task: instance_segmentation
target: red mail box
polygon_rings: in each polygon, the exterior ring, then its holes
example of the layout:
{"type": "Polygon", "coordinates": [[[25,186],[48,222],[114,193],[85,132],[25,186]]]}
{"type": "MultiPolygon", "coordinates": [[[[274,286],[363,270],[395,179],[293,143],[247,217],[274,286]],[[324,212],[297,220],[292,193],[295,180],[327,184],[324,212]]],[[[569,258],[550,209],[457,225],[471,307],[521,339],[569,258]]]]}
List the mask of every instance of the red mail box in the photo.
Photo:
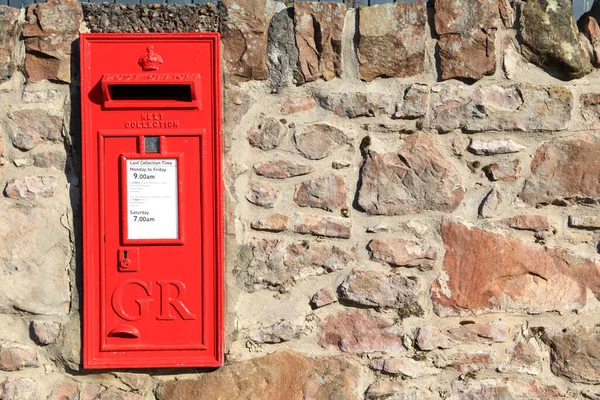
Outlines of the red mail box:
{"type": "Polygon", "coordinates": [[[81,34],[82,151],[84,298],[83,354],[85,368],[219,367],[223,362],[223,257],[221,151],[221,106],[219,36],[215,33],[188,34],[81,34]]]}

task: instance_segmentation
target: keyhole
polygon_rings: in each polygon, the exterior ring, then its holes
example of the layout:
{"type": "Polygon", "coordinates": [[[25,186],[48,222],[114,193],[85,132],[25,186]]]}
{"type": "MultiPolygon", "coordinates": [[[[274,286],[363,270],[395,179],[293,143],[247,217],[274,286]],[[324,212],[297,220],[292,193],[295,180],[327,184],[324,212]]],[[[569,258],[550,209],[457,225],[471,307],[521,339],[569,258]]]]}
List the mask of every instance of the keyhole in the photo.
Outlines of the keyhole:
{"type": "Polygon", "coordinates": [[[124,259],[125,259],[129,258],[127,257],[128,255],[128,251],[126,250],[125,250],[124,249],[123,254],[124,259]]]}

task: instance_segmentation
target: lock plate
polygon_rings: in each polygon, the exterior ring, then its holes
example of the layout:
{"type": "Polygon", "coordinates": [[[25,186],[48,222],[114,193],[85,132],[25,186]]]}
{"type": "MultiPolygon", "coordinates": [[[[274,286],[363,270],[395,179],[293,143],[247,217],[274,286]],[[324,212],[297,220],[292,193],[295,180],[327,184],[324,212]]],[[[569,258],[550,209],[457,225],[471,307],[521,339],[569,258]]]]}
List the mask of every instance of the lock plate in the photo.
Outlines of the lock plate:
{"type": "Polygon", "coordinates": [[[135,247],[129,247],[125,248],[119,249],[118,254],[118,259],[117,264],[119,272],[139,272],[139,249],[135,247]]]}

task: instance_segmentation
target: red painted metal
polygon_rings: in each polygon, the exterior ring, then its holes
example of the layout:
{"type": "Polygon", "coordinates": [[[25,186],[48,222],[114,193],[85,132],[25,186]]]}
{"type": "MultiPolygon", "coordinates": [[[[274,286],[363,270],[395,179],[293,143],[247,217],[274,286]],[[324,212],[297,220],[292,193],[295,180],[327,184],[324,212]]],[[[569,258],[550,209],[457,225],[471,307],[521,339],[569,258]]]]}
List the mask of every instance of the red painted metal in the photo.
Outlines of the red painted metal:
{"type": "Polygon", "coordinates": [[[84,293],[83,360],[86,369],[121,368],[208,367],[222,366],[223,361],[223,210],[221,166],[221,101],[219,39],[218,33],[190,33],[186,34],[81,34],[82,153],[84,293]],[[144,145],[149,136],[149,144],[160,142],[158,147],[144,145]]]}

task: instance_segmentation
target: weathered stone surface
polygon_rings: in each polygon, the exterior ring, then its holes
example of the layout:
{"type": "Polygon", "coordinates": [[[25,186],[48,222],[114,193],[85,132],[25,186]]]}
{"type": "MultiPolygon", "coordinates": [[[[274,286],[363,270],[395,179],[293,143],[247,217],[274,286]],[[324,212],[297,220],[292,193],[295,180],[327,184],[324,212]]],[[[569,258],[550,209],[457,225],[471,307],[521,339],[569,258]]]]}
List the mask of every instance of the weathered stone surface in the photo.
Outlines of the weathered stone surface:
{"type": "Polygon", "coordinates": [[[283,291],[296,282],[311,276],[321,275],[341,269],[353,264],[354,253],[335,246],[319,245],[307,242],[295,243],[287,245],[283,240],[267,239],[253,241],[241,249],[235,273],[241,285],[250,291],[258,290],[264,288],[269,288],[283,291]]]}
{"type": "Polygon", "coordinates": [[[455,351],[438,353],[433,360],[433,364],[438,368],[451,368],[461,373],[473,372],[492,367],[495,361],[491,351],[490,350],[473,352],[460,351],[455,349],[455,351]]]}
{"type": "Polygon", "coordinates": [[[293,19],[293,8],[287,8],[275,14],[271,20],[268,30],[267,55],[267,63],[272,92],[278,93],[291,82],[292,74],[298,63],[298,49],[296,46],[293,19]]]}
{"type": "Polygon", "coordinates": [[[472,153],[478,155],[493,155],[515,153],[519,152],[527,147],[509,139],[501,140],[480,140],[472,139],[469,144],[467,150],[472,153]]]}
{"type": "Polygon", "coordinates": [[[517,78],[522,70],[523,64],[524,63],[520,52],[518,44],[513,39],[509,37],[505,37],[503,43],[503,63],[502,65],[505,76],[508,79],[513,80],[517,78]]]}
{"type": "Polygon", "coordinates": [[[251,223],[251,228],[257,230],[275,232],[281,232],[286,230],[289,217],[287,215],[279,214],[274,214],[266,218],[256,220],[251,223]]]}
{"type": "Polygon", "coordinates": [[[63,382],[54,388],[51,393],[47,400],[70,400],[79,399],[80,390],[77,382],[68,380],[63,382]]]}
{"type": "Polygon", "coordinates": [[[299,2],[294,4],[294,18],[296,34],[296,42],[299,52],[300,71],[304,81],[309,82],[322,77],[327,81],[341,75],[342,69],[341,57],[342,47],[342,34],[347,4],[335,3],[299,2]]]}
{"type": "Polygon", "coordinates": [[[215,4],[210,3],[206,4],[128,4],[120,6],[112,6],[108,7],[100,3],[82,3],[86,26],[94,33],[119,33],[126,32],[130,33],[167,32],[219,32],[220,13],[215,4]]]}
{"type": "Polygon", "coordinates": [[[425,1],[418,1],[413,3],[401,2],[377,5],[369,7],[359,7],[358,12],[358,49],[361,79],[370,81],[380,76],[393,77],[407,77],[417,75],[423,72],[425,56],[425,24],[427,20],[427,13],[425,1]]]}
{"type": "Polygon", "coordinates": [[[337,346],[341,351],[348,353],[356,353],[361,354],[365,353],[382,352],[398,354],[404,353],[405,349],[402,343],[401,333],[393,326],[391,322],[373,314],[366,310],[357,310],[350,310],[327,317],[320,325],[320,331],[319,342],[322,346],[333,345],[337,346]]]}
{"type": "Polygon", "coordinates": [[[287,127],[278,119],[271,117],[266,118],[262,115],[261,115],[257,124],[252,128],[248,134],[249,143],[254,147],[264,150],[270,150],[278,148],[288,131],[287,127]]]}
{"type": "Polygon", "coordinates": [[[266,80],[268,76],[267,61],[267,33],[270,16],[267,12],[267,0],[223,0],[222,5],[221,33],[224,65],[229,73],[229,79],[234,82],[243,81],[251,79],[260,80],[266,80]]]}
{"type": "Polygon", "coordinates": [[[93,400],[97,399],[102,392],[107,389],[102,386],[97,384],[91,383],[82,384],[82,386],[79,397],[79,400],[93,400]]]}
{"type": "Polygon", "coordinates": [[[351,221],[347,219],[338,217],[324,217],[312,215],[300,214],[296,214],[296,218],[294,226],[295,232],[303,234],[309,234],[317,236],[321,236],[346,239],[350,238],[351,230],[351,221]]]}
{"type": "Polygon", "coordinates": [[[316,100],[311,96],[301,96],[288,99],[282,104],[281,108],[281,112],[286,115],[304,111],[308,111],[312,109],[316,106],[316,100]]]}
{"type": "Polygon", "coordinates": [[[416,330],[415,342],[419,349],[425,351],[429,351],[437,349],[448,349],[453,347],[454,345],[450,338],[443,333],[437,328],[430,325],[426,325],[416,330]]]}
{"type": "Polygon", "coordinates": [[[3,400],[38,400],[37,389],[37,384],[33,379],[27,378],[9,378],[0,385],[0,397],[3,400]]]}
{"type": "Polygon", "coordinates": [[[36,320],[31,323],[31,331],[32,331],[34,340],[38,343],[42,345],[46,345],[50,344],[55,343],[60,333],[60,323],[51,321],[44,321],[36,320]]]}
{"type": "Polygon", "coordinates": [[[539,375],[542,371],[544,363],[544,359],[542,355],[544,351],[536,338],[532,337],[527,338],[521,335],[519,335],[514,346],[507,350],[508,356],[509,357],[507,363],[499,367],[499,371],[507,373],[513,372],[532,375],[539,375]]]}
{"type": "Polygon", "coordinates": [[[500,192],[493,187],[483,200],[479,208],[479,218],[490,218],[495,217],[496,211],[503,201],[503,197],[500,192]]]}
{"type": "Polygon", "coordinates": [[[31,368],[39,366],[37,354],[35,350],[31,347],[11,342],[5,342],[0,345],[0,370],[5,371],[17,371],[26,368],[31,368]]]}
{"type": "Polygon", "coordinates": [[[570,215],[569,218],[569,227],[575,228],[596,230],[600,228],[600,216],[590,215],[570,215]]]}
{"type": "Polygon", "coordinates": [[[548,230],[551,228],[547,217],[542,215],[519,215],[508,219],[504,221],[507,225],[514,229],[525,230],[537,231],[544,230],[548,230]]]}
{"type": "Polygon", "coordinates": [[[250,202],[261,207],[272,208],[278,196],[279,190],[276,186],[265,182],[259,183],[253,183],[250,188],[245,198],[250,202]]]}
{"type": "Polygon", "coordinates": [[[325,287],[321,289],[312,296],[310,303],[313,308],[320,308],[334,303],[338,301],[337,297],[334,292],[330,289],[325,287]]]}
{"type": "MultiPolygon", "coordinates": [[[[413,84],[406,89],[402,101],[396,104],[396,111],[393,117],[399,119],[411,119],[425,116],[427,112],[429,100],[429,88],[427,85],[419,84],[413,84]]],[[[408,4],[406,3],[394,3],[397,4],[408,4]]]]}
{"type": "MultiPolygon", "coordinates": [[[[81,322],[79,316],[76,314],[70,316],[68,320],[62,323],[61,332],[56,342],[53,346],[49,346],[47,350],[52,359],[58,365],[64,366],[65,369],[69,369],[75,371],[81,368],[81,360],[82,346],[81,339],[82,335],[81,328],[81,322]]],[[[92,384],[86,385],[85,383],[82,387],[82,392],[80,396],[80,400],[86,398],[85,394],[102,393],[102,386],[98,389],[92,384]]],[[[92,400],[98,395],[91,396],[92,400]]]]}
{"type": "Polygon", "coordinates": [[[574,79],[582,77],[591,72],[592,68],[589,57],[580,41],[578,29],[574,18],[570,0],[536,0],[521,4],[522,12],[520,20],[520,35],[522,52],[527,59],[560,79],[574,79]]]}
{"type": "Polygon", "coordinates": [[[9,136],[14,146],[25,151],[29,150],[40,144],[45,140],[56,142],[62,141],[63,117],[51,114],[46,111],[38,109],[32,110],[23,110],[13,111],[9,113],[9,117],[14,124],[9,125],[9,136]]]}
{"type": "Polygon", "coordinates": [[[365,398],[368,400],[381,400],[385,399],[396,400],[430,400],[434,398],[431,392],[417,388],[403,381],[377,381],[371,385],[365,394],[365,398]]]}
{"type": "Polygon", "coordinates": [[[35,167],[42,168],[53,168],[60,171],[65,171],[67,155],[65,151],[44,151],[33,155],[33,163],[35,167]]]}
{"type": "Polygon", "coordinates": [[[304,325],[291,321],[282,321],[270,326],[257,329],[250,332],[248,336],[251,340],[260,343],[274,344],[276,343],[287,342],[295,338],[297,338],[304,329],[304,325]]]}
{"type": "Polygon", "coordinates": [[[524,201],[531,204],[548,203],[564,200],[571,200],[600,199],[600,182],[596,177],[600,172],[600,160],[597,155],[600,150],[600,141],[597,136],[592,135],[558,138],[543,144],[538,148],[531,164],[531,177],[526,181],[520,196],[524,201]]]}
{"type": "Polygon", "coordinates": [[[498,181],[513,182],[522,177],[522,162],[518,159],[516,159],[511,162],[495,163],[490,164],[484,167],[483,169],[487,177],[491,181],[498,181]]]}
{"type": "Polygon", "coordinates": [[[434,126],[440,133],[461,129],[466,132],[501,131],[553,131],[565,129],[571,118],[571,111],[573,107],[573,95],[566,87],[545,87],[526,84],[522,85],[504,86],[493,85],[489,86],[473,86],[448,84],[442,86],[440,91],[432,94],[432,105],[434,126]]]}
{"type": "Polygon", "coordinates": [[[588,289],[597,293],[600,289],[600,276],[597,265],[588,260],[579,260],[568,257],[565,249],[548,249],[526,244],[514,239],[475,228],[470,229],[462,224],[454,223],[445,223],[442,228],[441,232],[446,250],[442,275],[433,285],[433,298],[436,314],[441,315],[455,315],[478,314],[494,312],[539,313],[554,311],[570,311],[581,308],[587,301],[588,289]]]}
{"type": "Polygon", "coordinates": [[[587,328],[585,327],[570,327],[563,329],[546,329],[542,339],[550,348],[551,356],[551,368],[553,373],[558,376],[566,378],[570,381],[591,384],[600,384],[600,348],[596,345],[600,339],[600,328],[596,327],[587,328]]]}
{"type": "Polygon", "coordinates": [[[58,186],[58,178],[54,176],[47,176],[39,177],[31,176],[33,177],[28,177],[12,179],[8,181],[5,190],[5,194],[7,197],[16,199],[35,200],[39,197],[44,198],[49,198],[54,196],[54,193],[58,186]]]}
{"type": "Polygon", "coordinates": [[[121,381],[134,390],[142,390],[151,387],[152,383],[152,377],[143,374],[127,373],[117,373],[116,375],[121,381]]]}
{"type": "Polygon", "coordinates": [[[595,67],[600,66],[600,26],[596,17],[598,17],[598,6],[592,6],[591,15],[586,15],[587,13],[582,16],[578,22],[578,28],[585,36],[589,42],[589,46],[588,51],[590,60],[595,67]]]}
{"type": "Polygon", "coordinates": [[[440,152],[429,134],[416,134],[392,145],[373,138],[372,137],[361,168],[361,182],[358,195],[358,204],[367,213],[373,215],[399,215],[430,210],[450,212],[457,208],[464,196],[464,191],[459,174],[451,163],[440,152]]]}
{"type": "Polygon", "coordinates": [[[81,5],[74,0],[50,0],[44,3],[36,4],[27,7],[25,20],[22,33],[24,38],[26,50],[25,71],[29,82],[37,82],[45,79],[62,82],[71,83],[71,52],[73,43],[78,37],[80,23],[84,20],[81,5]]]}
{"type": "Polygon", "coordinates": [[[448,329],[448,332],[456,338],[463,340],[484,343],[502,343],[506,341],[508,332],[508,328],[505,322],[501,321],[494,321],[489,323],[484,323],[464,324],[457,328],[448,329]]]}
{"type": "Polygon", "coordinates": [[[336,175],[329,175],[302,182],[296,189],[294,197],[295,203],[302,207],[320,208],[329,211],[333,211],[338,209],[346,204],[346,188],[344,179],[336,175]]]}
{"type": "Polygon", "coordinates": [[[308,125],[299,125],[296,129],[294,136],[296,146],[302,155],[311,160],[318,160],[326,157],[343,145],[347,144],[351,144],[351,140],[341,129],[325,123],[308,125]]]}
{"type": "Polygon", "coordinates": [[[3,239],[0,244],[0,312],[10,314],[18,312],[47,315],[63,315],[69,311],[70,293],[69,281],[66,269],[71,257],[71,249],[68,232],[61,224],[61,215],[58,210],[31,207],[4,205],[0,211],[0,235],[3,239]]]}
{"type": "Polygon", "coordinates": [[[301,164],[286,160],[277,160],[268,162],[258,163],[253,166],[253,169],[256,174],[267,178],[278,179],[283,179],[292,177],[305,175],[315,171],[312,166],[301,164]]]}
{"type": "Polygon", "coordinates": [[[429,270],[433,268],[437,259],[437,254],[433,248],[421,246],[418,243],[401,239],[374,239],[369,242],[366,249],[369,251],[371,260],[385,263],[393,267],[415,267],[421,270],[429,270]]]}
{"type": "Polygon", "coordinates": [[[413,134],[418,130],[408,125],[402,121],[392,121],[388,122],[366,123],[362,124],[362,129],[368,132],[379,133],[384,133],[407,134],[413,134]]]}
{"type": "Polygon", "coordinates": [[[394,112],[395,104],[393,98],[389,95],[378,93],[345,92],[341,93],[333,93],[326,91],[315,93],[315,98],[321,107],[331,111],[338,116],[344,118],[391,116],[394,112]]]}
{"type": "Polygon", "coordinates": [[[498,5],[497,1],[487,1],[471,0],[458,2],[451,0],[434,0],[435,14],[434,20],[436,33],[439,37],[438,44],[441,68],[441,79],[461,78],[476,80],[480,79],[485,75],[494,74],[496,65],[495,48],[496,31],[500,23],[498,5]]]}
{"type": "Polygon", "coordinates": [[[10,78],[15,70],[15,46],[16,48],[19,32],[19,27],[18,23],[19,9],[12,7],[4,6],[0,6],[0,82],[10,78]]]}
{"type": "Polygon", "coordinates": [[[225,145],[230,146],[229,140],[232,139],[227,136],[233,136],[233,132],[243,119],[244,117],[256,102],[256,99],[246,91],[238,89],[236,86],[223,91],[224,96],[223,103],[223,129],[226,134],[225,137],[225,145]]]}
{"type": "Polygon", "coordinates": [[[338,288],[338,292],[341,299],[367,307],[376,307],[406,309],[412,309],[416,303],[421,290],[418,282],[414,279],[395,274],[387,274],[383,272],[354,269],[338,288]]]}
{"type": "Polygon", "coordinates": [[[400,358],[378,359],[371,363],[371,368],[382,371],[388,374],[399,375],[405,378],[420,378],[425,376],[436,375],[442,371],[439,369],[427,366],[424,362],[417,361],[413,359],[404,357],[406,358],[400,358]]]}
{"type": "Polygon", "coordinates": [[[332,399],[337,398],[351,400],[359,400],[363,396],[358,393],[360,374],[360,368],[350,361],[340,358],[307,358],[289,351],[280,351],[267,356],[225,366],[214,372],[202,374],[195,380],[181,379],[160,384],[157,391],[159,400],[191,399],[205,400],[224,399],[332,399]]]}
{"type": "Polygon", "coordinates": [[[97,400],[143,400],[146,398],[139,394],[128,392],[121,390],[113,388],[109,388],[104,391],[98,396],[97,400]]]}
{"type": "Polygon", "coordinates": [[[590,122],[600,122],[600,93],[585,93],[580,96],[581,114],[584,120],[590,122]]]}
{"type": "Polygon", "coordinates": [[[478,379],[480,380],[456,381],[452,384],[452,392],[448,400],[501,400],[505,399],[518,400],[543,399],[546,400],[575,400],[575,397],[567,395],[561,395],[558,389],[554,386],[544,385],[535,381],[526,381],[503,379],[478,379]]]}

